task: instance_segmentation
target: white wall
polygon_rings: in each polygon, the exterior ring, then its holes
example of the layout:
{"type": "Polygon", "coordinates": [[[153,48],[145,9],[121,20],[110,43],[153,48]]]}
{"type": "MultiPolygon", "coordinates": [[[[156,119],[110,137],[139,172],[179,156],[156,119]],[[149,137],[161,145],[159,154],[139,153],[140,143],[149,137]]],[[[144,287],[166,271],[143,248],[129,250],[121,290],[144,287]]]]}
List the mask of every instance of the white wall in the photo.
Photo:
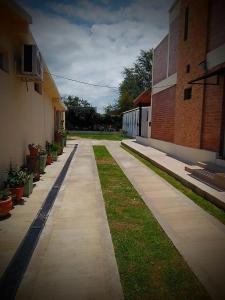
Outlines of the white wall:
{"type": "Polygon", "coordinates": [[[137,108],[138,109],[131,110],[127,112],[123,113],[123,122],[122,127],[123,131],[127,132],[127,136],[130,137],[134,137],[138,134],[138,130],[139,114],[139,109],[137,108]]]}

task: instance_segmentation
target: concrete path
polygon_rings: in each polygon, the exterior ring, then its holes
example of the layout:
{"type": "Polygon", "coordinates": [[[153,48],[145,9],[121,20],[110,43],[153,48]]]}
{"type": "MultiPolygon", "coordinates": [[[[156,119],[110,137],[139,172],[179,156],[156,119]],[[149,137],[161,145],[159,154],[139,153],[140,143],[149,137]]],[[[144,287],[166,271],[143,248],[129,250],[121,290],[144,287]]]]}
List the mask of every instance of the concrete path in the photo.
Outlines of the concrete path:
{"type": "Polygon", "coordinates": [[[225,226],[200,208],[191,200],[174,188],[135,158],[120,147],[120,143],[116,142],[105,142],[105,144],[122,169],[141,196],[171,240],[208,291],[212,298],[217,299],[225,299],[225,226]]]}
{"type": "Polygon", "coordinates": [[[225,209],[225,192],[218,191],[206,184],[190,176],[190,175],[185,169],[186,163],[179,160],[170,156],[166,153],[158,150],[149,146],[142,145],[138,143],[133,140],[123,140],[122,143],[131,148],[159,166],[175,177],[186,185],[190,187],[198,193],[210,201],[225,209]]]}
{"type": "Polygon", "coordinates": [[[7,219],[0,221],[0,276],[1,276],[24,237],[34,218],[38,212],[44,201],[47,196],[50,189],[54,183],[56,178],[59,174],[66,160],[72,151],[72,147],[65,147],[63,155],[59,156],[57,162],[54,162],[54,164],[47,166],[45,170],[46,174],[42,175],[40,181],[35,183],[35,188],[34,186],[33,193],[28,197],[23,197],[24,203],[20,205],[16,205],[14,209],[11,212],[11,216],[7,219]]]}
{"type": "Polygon", "coordinates": [[[99,300],[110,299],[114,300],[123,298],[121,285],[108,224],[99,180],[91,143],[90,141],[80,141],[78,149],[72,162],[65,179],[64,186],[59,193],[54,206],[49,217],[26,273],[18,291],[16,299],[27,300],[54,299],[99,300]]]}

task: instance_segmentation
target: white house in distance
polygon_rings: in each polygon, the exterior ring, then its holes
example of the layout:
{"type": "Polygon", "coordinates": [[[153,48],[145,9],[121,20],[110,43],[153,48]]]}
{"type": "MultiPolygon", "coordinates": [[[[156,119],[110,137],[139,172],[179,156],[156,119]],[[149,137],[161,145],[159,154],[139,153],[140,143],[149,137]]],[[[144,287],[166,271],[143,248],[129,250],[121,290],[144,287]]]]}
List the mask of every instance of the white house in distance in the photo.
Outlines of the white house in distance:
{"type": "Polygon", "coordinates": [[[123,116],[122,129],[126,134],[129,137],[133,137],[140,136],[146,138],[150,137],[151,133],[151,90],[147,89],[138,96],[134,101],[136,108],[123,112],[123,116]]]}

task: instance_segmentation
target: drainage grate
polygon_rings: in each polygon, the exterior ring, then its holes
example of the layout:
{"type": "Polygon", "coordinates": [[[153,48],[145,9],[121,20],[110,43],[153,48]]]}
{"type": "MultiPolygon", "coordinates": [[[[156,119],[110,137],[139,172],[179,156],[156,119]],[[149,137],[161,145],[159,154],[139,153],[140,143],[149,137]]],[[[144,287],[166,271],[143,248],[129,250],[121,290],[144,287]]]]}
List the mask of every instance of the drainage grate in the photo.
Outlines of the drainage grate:
{"type": "Polygon", "coordinates": [[[42,231],[48,218],[51,209],[55,201],[57,195],[61,186],[66,175],[70,164],[77,149],[78,145],[76,144],[73,149],[55,182],[44,202],[37,215],[33,221],[25,236],[12,259],[7,267],[0,280],[0,298],[6,300],[11,300],[15,298],[17,290],[22,280],[24,274],[30,261],[39,239],[42,231]]]}

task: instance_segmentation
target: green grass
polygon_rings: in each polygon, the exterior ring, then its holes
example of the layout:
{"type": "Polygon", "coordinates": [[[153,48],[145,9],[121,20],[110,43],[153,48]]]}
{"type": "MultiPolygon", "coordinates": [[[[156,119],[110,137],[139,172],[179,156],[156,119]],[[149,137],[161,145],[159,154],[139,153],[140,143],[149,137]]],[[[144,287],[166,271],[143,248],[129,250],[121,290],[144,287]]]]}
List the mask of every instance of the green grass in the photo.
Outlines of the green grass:
{"type": "Polygon", "coordinates": [[[90,133],[86,133],[76,132],[70,131],[68,134],[69,139],[78,137],[83,138],[91,139],[102,140],[111,140],[120,141],[124,139],[125,137],[121,133],[117,132],[106,132],[90,133]]]}
{"type": "Polygon", "coordinates": [[[137,192],[107,150],[105,146],[93,146],[100,179],[104,198],[107,215],[113,242],[117,262],[125,299],[138,299],[142,300],[149,299],[158,300],[183,299],[210,299],[205,290],[167,236],[142,200],[137,192]]]}
{"type": "Polygon", "coordinates": [[[121,146],[122,148],[131,154],[140,161],[156,173],[161,177],[192,200],[199,206],[216,218],[224,224],[225,224],[225,211],[219,208],[215,205],[207,200],[203,197],[197,194],[192,190],[170,175],[153,164],[149,161],[141,156],[135,152],[124,146],[121,146]]]}

